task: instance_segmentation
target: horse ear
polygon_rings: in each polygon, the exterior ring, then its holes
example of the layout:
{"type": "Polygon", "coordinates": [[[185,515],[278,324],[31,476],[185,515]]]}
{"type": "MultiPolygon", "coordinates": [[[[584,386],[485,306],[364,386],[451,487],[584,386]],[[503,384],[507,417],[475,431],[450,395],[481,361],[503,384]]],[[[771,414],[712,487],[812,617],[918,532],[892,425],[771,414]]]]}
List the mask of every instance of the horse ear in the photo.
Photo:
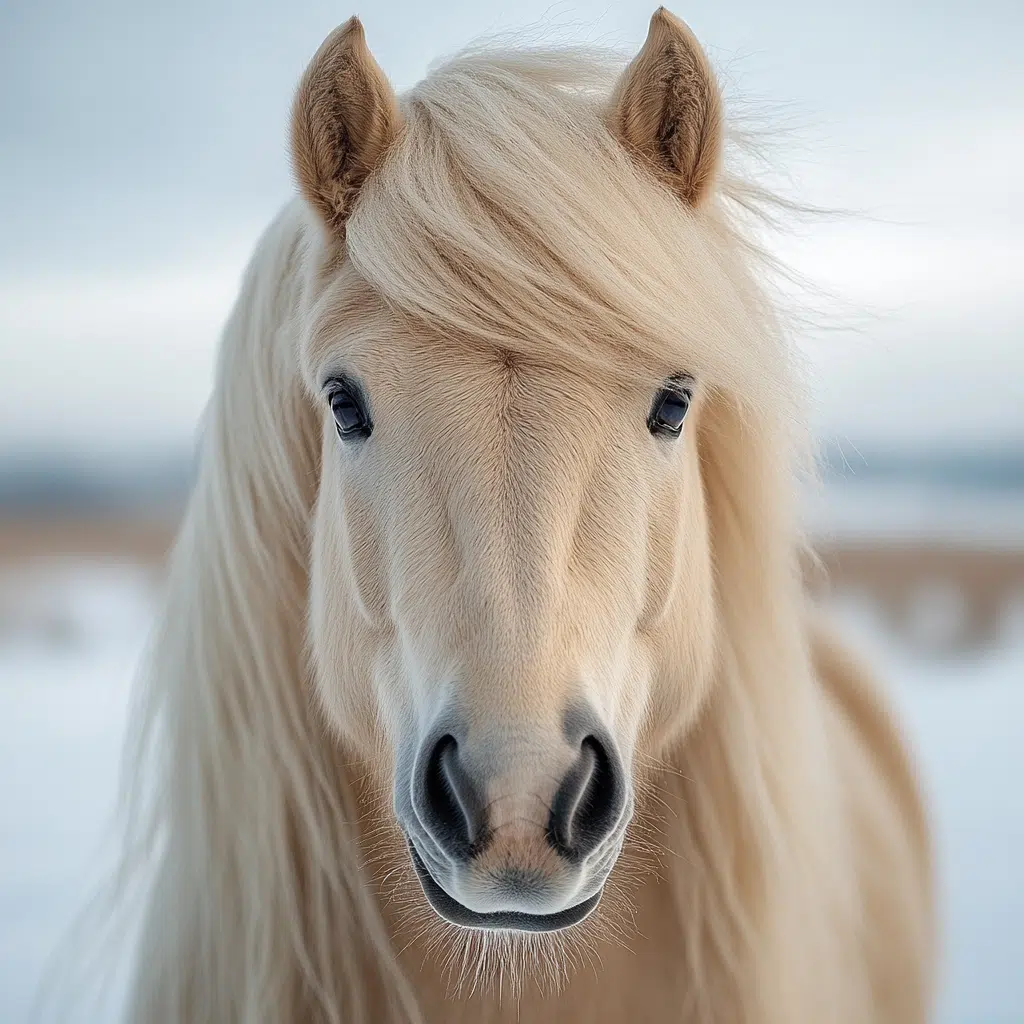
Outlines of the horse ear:
{"type": "Polygon", "coordinates": [[[292,164],[301,192],[331,231],[344,238],[344,226],[360,188],[400,131],[402,119],[394,91],[366,45],[363,26],[355,16],[326,38],[303,75],[294,101],[291,123],[292,164]]]}
{"type": "Polygon", "coordinates": [[[718,84],[707,57],[690,29],[662,6],[653,15],[645,44],[621,77],[611,99],[608,123],[614,135],[669,187],[690,205],[697,205],[710,193],[722,156],[723,124],[722,103],[718,84]]]}

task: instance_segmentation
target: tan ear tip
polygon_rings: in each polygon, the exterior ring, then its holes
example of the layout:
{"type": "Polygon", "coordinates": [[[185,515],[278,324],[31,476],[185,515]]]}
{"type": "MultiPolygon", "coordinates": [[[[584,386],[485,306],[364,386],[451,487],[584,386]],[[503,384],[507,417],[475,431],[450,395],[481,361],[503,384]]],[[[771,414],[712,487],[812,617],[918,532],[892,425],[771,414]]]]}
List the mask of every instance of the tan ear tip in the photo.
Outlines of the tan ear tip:
{"type": "Polygon", "coordinates": [[[684,39],[689,46],[699,49],[700,44],[690,27],[681,19],[675,15],[664,6],[660,6],[652,16],[649,27],[648,42],[658,43],[670,38],[684,39]]]}
{"type": "Polygon", "coordinates": [[[339,28],[343,34],[356,34],[360,36],[365,36],[364,28],[361,21],[357,15],[353,15],[339,28]]]}
{"type": "Polygon", "coordinates": [[[672,34],[675,20],[673,15],[662,5],[654,13],[650,19],[647,38],[649,42],[662,39],[672,34]]]}
{"type": "Polygon", "coordinates": [[[340,47],[365,46],[365,30],[358,16],[354,15],[333,31],[325,42],[329,43],[331,48],[340,47]]]}
{"type": "Polygon", "coordinates": [[[665,32],[675,34],[682,32],[688,35],[693,35],[686,22],[661,5],[653,14],[650,23],[650,32],[665,32]]]}

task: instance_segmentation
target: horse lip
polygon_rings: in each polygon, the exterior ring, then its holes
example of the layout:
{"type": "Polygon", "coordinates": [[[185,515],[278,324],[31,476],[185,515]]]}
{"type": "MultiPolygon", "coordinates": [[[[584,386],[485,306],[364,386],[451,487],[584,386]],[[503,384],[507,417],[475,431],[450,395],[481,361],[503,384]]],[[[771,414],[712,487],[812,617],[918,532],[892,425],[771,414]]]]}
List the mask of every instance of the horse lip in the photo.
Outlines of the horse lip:
{"type": "Polygon", "coordinates": [[[431,874],[412,841],[407,839],[410,855],[425,896],[432,907],[445,921],[465,928],[539,933],[554,932],[568,928],[583,921],[597,906],[603,892],[603,887],[579,904],[552,914],[533,914],[524,912],[502,911],[487,913],[476,912],[466,907],[444,890],[431,874]]]}

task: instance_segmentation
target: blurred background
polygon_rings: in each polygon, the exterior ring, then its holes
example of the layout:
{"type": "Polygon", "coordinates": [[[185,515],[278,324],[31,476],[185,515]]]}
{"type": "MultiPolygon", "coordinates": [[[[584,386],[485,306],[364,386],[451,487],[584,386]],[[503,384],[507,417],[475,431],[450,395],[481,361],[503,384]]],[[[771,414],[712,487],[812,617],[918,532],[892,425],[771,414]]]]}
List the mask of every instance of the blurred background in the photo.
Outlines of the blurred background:
{"type": "MultiPolygon", "coordinates": [[[[790,196],[859,215],[801,222],[776,245],[784,260],[814,281],[814,324],[801,333],[814,390],[813,422],[823,450],[823,482],[806,493],[806,515],[831,579],[813,580],[887,680],[919,753],[935,818],[945,935],[940,1021],[952,1024],[1024,1022],[1024,72],[1024,9],[1017,0],[876,0],[839,5],[806,0],[689,0],[674,7],[707,46],[724,79],[730,109],[782,130],[767,139],[777,180],[790,196]]],[[[194,427],[210,387],[217,338],[258,233],[292,192],[286,152],[287,113],[296,79],[325,34],[354,11],[320,0],[180,0],[172,5],[119,0],[3,0],[0,4],[0,1021],[23,1022],[44,961],[110,856],[110,818],[132,668],[145,637],[163,559],[188,489],[194,427]]],[[[638,48],[655,1],[440,0],[430,5],[396,0],[359,11],[376,57],[399,88],[415,83],[431,62],[482,34],[528,26],[533,36],[638,48]]]]}

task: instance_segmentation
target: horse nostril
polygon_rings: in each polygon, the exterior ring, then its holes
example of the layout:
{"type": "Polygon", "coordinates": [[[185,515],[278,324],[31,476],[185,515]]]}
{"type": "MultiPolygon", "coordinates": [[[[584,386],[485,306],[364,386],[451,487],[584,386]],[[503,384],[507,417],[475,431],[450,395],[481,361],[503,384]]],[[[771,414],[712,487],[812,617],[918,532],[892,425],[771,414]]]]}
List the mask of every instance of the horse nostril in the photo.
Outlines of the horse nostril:
{"type": "Polygon", "coordinates": [[[548,828],[548,841],[560,855],[570,860],[578,860],[596,848],[615,828],[625,803],[625,780],[614,749],[592,734],[582,739],[580,755],[576,763],[566,775],[554,798],[548,828]]]}
{"type": "Polygon", "coordinates": [[[446,854],[460,860],[468,859],[480,844],[485,834],[484,806],[477,789],[460,761],[457,741],[450,735],[446,735],[436,742],[425,761],[417,810],[422,824],[446,854]]]}

